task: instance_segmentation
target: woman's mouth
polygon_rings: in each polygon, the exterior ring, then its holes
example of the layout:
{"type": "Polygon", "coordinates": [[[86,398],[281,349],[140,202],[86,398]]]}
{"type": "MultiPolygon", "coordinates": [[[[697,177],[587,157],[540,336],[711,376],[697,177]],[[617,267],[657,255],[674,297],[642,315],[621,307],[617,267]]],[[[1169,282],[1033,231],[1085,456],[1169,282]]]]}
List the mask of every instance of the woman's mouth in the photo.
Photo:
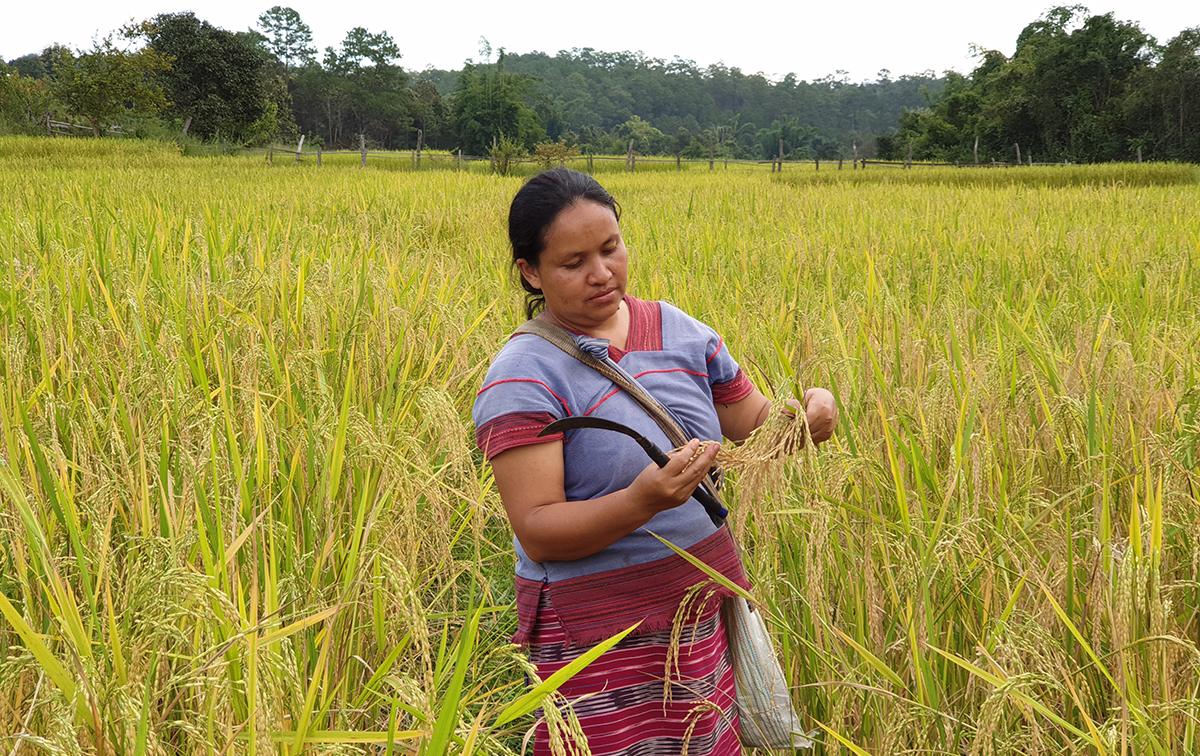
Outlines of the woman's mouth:
{"type": "Polygon", "coordinates": [[[612,301],[615,297],[616,288],[608,289],[591,297],[589,301],[598,304],[606,304],[612,301]]]}

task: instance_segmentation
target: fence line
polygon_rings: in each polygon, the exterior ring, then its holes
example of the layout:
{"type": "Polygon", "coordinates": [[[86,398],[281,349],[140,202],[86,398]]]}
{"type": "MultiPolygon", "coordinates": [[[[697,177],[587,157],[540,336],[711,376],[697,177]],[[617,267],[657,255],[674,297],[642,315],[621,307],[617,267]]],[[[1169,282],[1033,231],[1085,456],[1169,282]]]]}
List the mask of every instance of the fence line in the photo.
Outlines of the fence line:
{"type": "MultiPolygon", "coordinates": [[[[73,137],[78,135],[71,130],[73,129],[86,132],[88,136],[95,133],[91,125],[83,125],[67,122],[54,120],[47,117],[46,121],[48,133],[53,136],[68,136],[73,137]]],[[[118,124],[113,126],[102,129],[104,133],[121,136],[125,133],[118,124]]]]}
{"type": "MultiPolygon", "coordinates": [[[[421,161],[456,163],[460,171],[463,164],[490,162],[492,172],[496,172],[498,164],[510,166],[524,164],[546,165],[587,162],[588,170],[592,170],[595,162],[624,162],[627,171],[636,172],[637,163],[675,164],[678,171],[685,165],[709,163],[709,170],[728,169],[729,165],[754,168],[770,166],[772,173],[784,171],[785,166],[813,166],[815,170],[866,170],[869,166],[873,168],[913,169],[927,167],[984,168],[999,168],[1041,166],[1064,166],[1070,163],[1010,163],[995,161],[983,163],[898,160],[882,160],[862,158],[838,159],[751,159],[714,156],[707,158],[660,157],[641,156],[634,152],[625,156],[581,154],[567,157],[546,159],[533,156],[506,159],[500,156],[482,156],[461,154],[434,154],[423,150],[393,151],[368,150],[364,145],[360,150],[344,149],[307,151],[272,145],[267,147],[243,149],[245,153],[262,154],[272,165],[276,155],[290,159],[298,164],[315,158],[319,167],[324,157],[333,156],[357,156],[360,160],[360,166],[365,167],[367,159],[408,160],[412,170],[421,170],[421,161]]],[[[225,149],[224,145],[210,145],[198,149],[225,149]]]]}

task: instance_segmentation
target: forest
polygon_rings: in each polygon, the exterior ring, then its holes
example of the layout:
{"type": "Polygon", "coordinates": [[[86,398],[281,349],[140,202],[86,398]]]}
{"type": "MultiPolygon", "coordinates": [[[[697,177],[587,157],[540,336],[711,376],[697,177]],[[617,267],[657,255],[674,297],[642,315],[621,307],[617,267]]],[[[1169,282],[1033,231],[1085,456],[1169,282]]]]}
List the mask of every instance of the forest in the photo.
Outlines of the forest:
{"type": "Polygon", "coordinates": [[[1010,57],[996,50],[976,50],[977,67],[968,74],[927,72],[895,76],[883,69],[872,81],[854,82],[842,71],[808,82],[790,74],[778,80],[732,67],[589,48],[515,54],[481,40],[479,60],[468,59],[458,71],[405,69],[398,45],[388,32],[353,27],[339,45],[317,53],[310,28],[294,9],[276,5],[263,13],[254,29],[223,30],[189,12],[162,14],[121,28],[84,50],[55,45],[0,62],[0,133],[45,133],[52,122],[80,124],[97,137],[104,133],[237,144],[295,143],[303,134],[309,145],[357,146],[360,134],[372,148],[457,150],[481,156],[500,145],[523,152],[548,144],[571,154],[638,154],[761,159],[777,157],[801,159],[859,156],[961,162],[1013,162],[1018,150],[1039,162],[1098,162],[1136,159],[1200,161],[1200,27],[1188,29],[1161,44],[1133,22],[1090,13],[1080,6],[1053,8],[1024,28],[1010,57]]]}

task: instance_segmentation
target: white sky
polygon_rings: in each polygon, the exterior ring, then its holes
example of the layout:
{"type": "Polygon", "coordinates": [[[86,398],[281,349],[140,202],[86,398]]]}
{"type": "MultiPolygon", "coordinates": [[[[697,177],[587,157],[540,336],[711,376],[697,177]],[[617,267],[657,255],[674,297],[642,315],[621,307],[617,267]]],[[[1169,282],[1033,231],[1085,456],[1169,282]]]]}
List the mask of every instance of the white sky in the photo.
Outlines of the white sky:
{"type": "MultiPolygon", "coordinates": [[[[864,0],[855,3],[761,0],[740,6],[602,0],[561,7],[545,3],[460,0],[444,7],[438,4],[328,2],[321,0],[126,0],[118,6],[90,0],[62,0],[46,5],[26,0],[0,0],[0,56],[8,60],[55,43],[87,48],[95,36],[107,34],[132,18],[142,19],[164,12],[194,11],[200,18],[232,31],[253,27],[259,14],[278,1],[293,7],[313,30],[317,50],[337,45],[352,26],[363,26],[373,32],[387,31],[397,40],[405,69],[459,68],[467,57],[479,61],[479,38],[485,35],[493,47],[521,53],[539,50],[551,54],[578,46],[606,51],[641,50],[648,56],[669,59],[677,55],[705,65],[719,61],[748,73],[760,72],[777,79],[791,71],[807,81],[845,69],[853,81],[872,79],[885,67],[895,76],[928,70],[969,72],[974,66],[969,51],[971,44],[1011,54],[1020,30],[1057,2],[1042,0],[1011,0],[1001,3],[931,0],[916,6],[891,0],[864,0]]],[[[1135,21],[1162,43],[1189,27],[1200,26],[1200,5],[1190,0],[1082,0],[1093,13],[1113,12],[1117,19],[1135,21]]]]}

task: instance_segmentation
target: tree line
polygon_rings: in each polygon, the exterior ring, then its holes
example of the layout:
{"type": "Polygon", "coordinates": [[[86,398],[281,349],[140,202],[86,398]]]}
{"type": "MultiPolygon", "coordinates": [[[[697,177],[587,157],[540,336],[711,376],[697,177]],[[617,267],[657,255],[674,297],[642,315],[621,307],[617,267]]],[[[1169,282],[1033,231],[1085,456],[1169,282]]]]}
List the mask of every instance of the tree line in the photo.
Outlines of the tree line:
{"type": "Polygon", "coordinates": [[[336,147],[357,146],[360,133],[371,146],[400,150],[422,145],[480,155],[499,148],[520,153],[550,146],[560,154],[625,153],[631,142],[636,153],[692,156],[775,157],[782,141],[785,158],[835,157],[869,149],[877,134],[888,132],[906,108],[921,106],[943,81],[931,73],[894,78],[885,70],[872,82],[852,84],[843,72],[808,83],[790,74],[779,81],[719,65],[704,67],[680,58],[667,61],[629,52],[609,53],[587,49],[513,56],[481,40],[481,61],[467,60],[459,71],[406,71],[399,63],[402,54],[391,34],[355,27],[340,44],[319,54],[312,42],[312,30],[294,9],[276,5],[261,15],[255,28],[240,33],[221,29],[191,13],[164,14],[124,27],[82,51],[57,45],[10,60],[0,76],[0,130],[34,129],[52,118],[82,120],[98,135],[119,121],[127,134],[171,138],[185,130],[193,138],[243,144],[296,141],[302,133],[310,143],[336,147]]]}
{"type": "Polygon", "coordinates": [[[320,55],[312,43],[312,30],[293,9],[277,5],[263,13],[254,29],[231,33],[188,13],[164,14],[124,27],[81,51],[57,45],[0,64],[0,130],[36,130],[53,117],[86,122],[97,136],[116,123],[133,135],[250,144],[280,141],[356,148],[361,134],[372,147],[460,149],[467,154],[623,154],[631,147],[637,154],[700,157],[823,159],[858,156],[905,157],[968,162],[1007,159],[1016,144],[1040,160],[1127,160],[1139,146],[1149,159],[1199,160],[1200,29],[1187,30],[1162,47],[1133,23],[1090,15],[1080,7],[1053,9],[1023,30],[1011,59],[996,51],[979,51],[980,65],[969,75],[928,73],[895,77],[885,70],[870,82],[852,83],[843,72],[806,82],[790,74],[778,81],[725,66],[585,49],[512,55],[481,40],[480,61],[468,59],[460,70],[404,70],[399,47],[389,33],[357,27],[320,55]]]}
{"type": "Polygon", "coordinates": [[[1011,58],[996,51],[980,51],[980,64],[967,76],[949,73],[944,87],[927,108],[905,111],[895,134],[879,139],[878,152],[885,158],[907,158],[910,145],[914,159],[962,162],[1016,162],[1019,152],[1023,161],[1056,162],[1100,162],[1142,159],[1200,162],[1200,26],[1185,30],[1162,45],[1133,22],[1115,20],[1112,14],[1090,15],[1084,7],[1056,7],[1022,30],[1011,58]]]}

